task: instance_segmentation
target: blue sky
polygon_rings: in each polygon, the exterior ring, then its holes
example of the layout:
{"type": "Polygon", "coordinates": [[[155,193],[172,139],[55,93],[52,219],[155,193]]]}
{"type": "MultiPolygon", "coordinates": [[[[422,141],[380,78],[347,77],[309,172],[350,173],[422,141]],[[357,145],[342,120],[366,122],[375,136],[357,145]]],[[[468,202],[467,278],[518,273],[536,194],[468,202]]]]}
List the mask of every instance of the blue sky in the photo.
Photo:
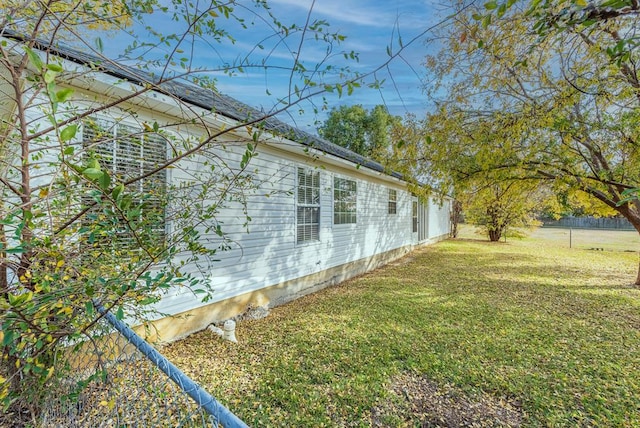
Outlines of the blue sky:
{"type": "MultiPolygon", "coordinates": [[[[269,0],[271,11],[285,26],[294,23],[303,26],[311,9],[310,20],[326,20],[330,25],[326,31],[338,32],[347,38],[339,45],[334,47],[330,57],[326,58],[326,46],[315,42],[309,33],[301,46],[299,34],[285,38],[275,37],[273,29],[255,13],[257,9],[248,2],[238,1],[235,11],[246,19],[248,30],[241,29],[235,22],[220,20],[220,24],[230,31],[236,39],[235,44],[228,41],[216,44],[186,41],[182,47],[187,52],[193,45],[195,65],[206,69],[206,74],[217,80],[217,86],[220,91],[255,107],[270,111],[279,99],[286,96],[294,84],[301,88],[303,84],[295,75],[292,80],[289,70],[296,57],[310,70],[320,61],[337,68],[348,64],[352,71],[368,74],[389,60],[388,48],[397,53],[400,35],[405,46],[400,57],[375,74],[376,79],[386,81],[380,90],[363,87],[355,90],[351,96],[326,95],[326,103],[329,107],[342,105],[362,104],[366,109],[384,103],[392,113],[403,116],[407,113],[423,114],[429,107],[421,89],[425,55],[435,47],[425,44],[424,32],[444,16],[443,8],[430,0],[317,0],[312,6],[312,0],[269,0]],[[240,61],[255,65],[266,63],[267,67],[245,67],[243,72],[231,77],[219,71],[222,64],[240,61]],[[359,55],[359,62],[344,60],[342,52],[356,51],[359,55]],[[259,44],[264,48],[254,49],[259,44]]],[[[326,112],[315,115],[312,107],[323,108],[322,96],[300,105],[305,110],[302,114],[296,106],[280,118],[310,132],[315,132],[315,120],[324,120],[326,112]]],[[[180,25],[155,12],[148,20],[159,31],[166,27],[171,32],[179,32],[180,25]]],[[[113,52],[122,45],[131,41],[125,37],[116,37],[114,44],[109,47],[113,52]]],[[[339,76],[328,74],[322,79],[327,83],[339,81],[339,76]]],[[[373,76],[366,81],[373,82],[373,76]]]]}

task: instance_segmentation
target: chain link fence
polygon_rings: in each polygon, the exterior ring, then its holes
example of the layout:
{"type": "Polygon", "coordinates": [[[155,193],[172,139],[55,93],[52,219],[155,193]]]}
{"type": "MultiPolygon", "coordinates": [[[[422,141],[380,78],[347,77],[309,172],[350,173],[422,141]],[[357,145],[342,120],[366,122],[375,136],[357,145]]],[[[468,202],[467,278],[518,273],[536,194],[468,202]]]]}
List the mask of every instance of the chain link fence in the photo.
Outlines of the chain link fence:
{"type": "Polygon", "coordinates": [[[545,227],[554,227],[580,229],[599,229],[622,230],[628,230],[633,231],[635,230],[632,224],[625,218],[605,218],[583,217],[566,217],[558,220],[544,219],[543,223],[545,227]]]}
{"type": "Polygon", "coordinates": [[[531,234],[532,237],[546,240],[554,243],[560,247],[584,250],[603,251],[632,252],[636,252],[640,251],[640,235],[634,230],[619,230],[571,228],[550,227],[546,226],[534,230],[531,234]]]}
{"type": "Polygon", "coordinates": [[[50,394],[41,413],[41,426],[46,427],[217,427],[247,427],[244,423],[164,357],[153,347],[110,313],[105,313],[103,318],[96,324],[90,338],[80,343],[71,344],[58,357],[56,369],[69,374],[58,379],[51,385],[50,394]]]}

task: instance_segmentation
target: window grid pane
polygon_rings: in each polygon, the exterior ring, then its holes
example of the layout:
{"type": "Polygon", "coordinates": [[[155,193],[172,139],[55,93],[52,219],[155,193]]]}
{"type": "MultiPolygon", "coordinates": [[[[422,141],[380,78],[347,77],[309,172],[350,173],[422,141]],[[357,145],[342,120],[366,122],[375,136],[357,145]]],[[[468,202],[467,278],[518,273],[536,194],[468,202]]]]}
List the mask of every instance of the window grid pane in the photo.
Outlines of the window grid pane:
{"type": "MultiPolygon", "coordinates": [[[[139,129],[106,120],[90,118],[83,123],[83,145],[89,152],[93,154],[104,169],[109,171],[118,180],[123,181],[140,176],[151,171],[166,161],[166,139],[158,134],[145,133],[139,129]]],[[[150,176],[132,183],[128,188],[139,195],[138,203],[143,203],[142,214],[149,223],[154,234],[154,239],[164,240],[166,217],[164,205],[164,196],[166,192],[166,169],[162,169],[150,176]]],[[[117,233],[117,238],[111,242],[114,248],[123,248],[135,245],[132,235],[123,224],[122,231],[117,233]]],[[[99,217],[100,213],[90,213],[85,222],[99,217]]],[[[91,202],[88,198],[85,203],[91,202]]]]}
{"type": "Polygon", "coordinates": [[[358,222],[356,214],[357,210],[357,186],[355,181],[336,177],[334,177],[334,224],[350,224],[358,222]]]}
{"type": "Polygon", "coordinates": [[[396,190],[392,189],[389,189],[388,210],[388,214],[396,214],[397,212],[397,194],[396,190]]]}

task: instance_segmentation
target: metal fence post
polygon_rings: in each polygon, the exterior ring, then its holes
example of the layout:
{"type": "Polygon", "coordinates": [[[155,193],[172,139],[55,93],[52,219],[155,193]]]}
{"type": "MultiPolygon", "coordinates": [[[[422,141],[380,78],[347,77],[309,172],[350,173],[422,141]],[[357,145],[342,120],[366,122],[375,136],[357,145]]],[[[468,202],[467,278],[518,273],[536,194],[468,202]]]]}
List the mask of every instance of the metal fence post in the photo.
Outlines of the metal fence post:
{"type": "Polygon", "coordinates": [[[570,250],[572,247],[572,228],[569,228],[569,237],[570,239],[569,238],[570,250]]]}

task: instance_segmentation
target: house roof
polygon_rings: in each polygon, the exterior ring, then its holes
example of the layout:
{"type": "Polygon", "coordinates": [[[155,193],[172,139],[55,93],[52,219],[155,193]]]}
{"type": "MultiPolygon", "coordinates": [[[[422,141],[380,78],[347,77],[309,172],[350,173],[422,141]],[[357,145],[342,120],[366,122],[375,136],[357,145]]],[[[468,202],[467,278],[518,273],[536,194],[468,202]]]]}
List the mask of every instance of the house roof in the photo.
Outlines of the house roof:
{"type": "MultiPolygon", "coordinates": [[[[233,98],[212,90],[203,88],[185,80],[169,80],[159,84],[157,90],[168,94],[190,104],[222,115],[241,122],[266,116],[266,114],[233,98]]],[[[343,147],[287,124],[272,116],[261,121],[265,130],[269,131],[303,145],[348,161],[354,164],[401,179],[402,175],[396,172],[389,172],[379,163],[365,157],[343,147]]],[[[158,78],[150,73],[75,49],[71,47],[59,44],[54,45],[41,41],[36,41],[34,47],[40,50],[49,52],[64,59],[83,65],[90,65],[109,75],[138,84],[143,85],[150,83],[158,84],[158,78]]],[[[0,36],[11,38],[22,42],[27,41],[24,37],[6,28],[0,31],[0,36]]]]}

